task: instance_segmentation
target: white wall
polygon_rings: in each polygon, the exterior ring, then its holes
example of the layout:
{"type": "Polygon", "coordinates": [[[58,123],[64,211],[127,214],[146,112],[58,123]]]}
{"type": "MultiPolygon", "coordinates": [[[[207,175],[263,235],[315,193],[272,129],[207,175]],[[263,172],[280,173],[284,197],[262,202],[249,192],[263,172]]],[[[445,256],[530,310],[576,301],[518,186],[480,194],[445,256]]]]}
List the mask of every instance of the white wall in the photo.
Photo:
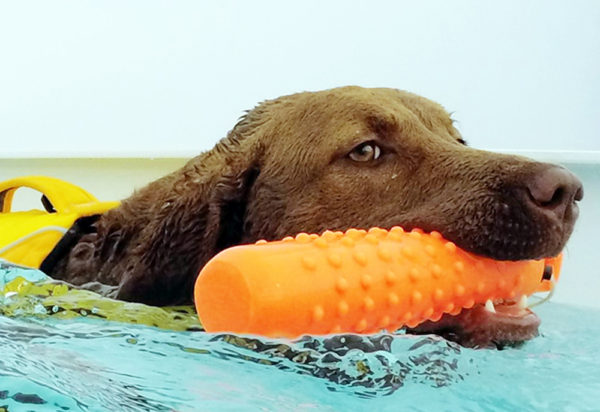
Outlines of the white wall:
{"type": "Polygon", "coordinates": [[[591,0],[431,1],[330,1],[308,0],[296,2],[263,1],[175,2],[146,0],[124,1],[18,1],[0,2],[0,156],[135,154],[194,153],[210,147],[229,130],[243,111],[259,101],[285,94],[351,84],[394,87],[413,91],[443,103],[459,122],[459,127],[472,145],[483,148],[521,150],[600,150],[600,2],[591,0]]]}

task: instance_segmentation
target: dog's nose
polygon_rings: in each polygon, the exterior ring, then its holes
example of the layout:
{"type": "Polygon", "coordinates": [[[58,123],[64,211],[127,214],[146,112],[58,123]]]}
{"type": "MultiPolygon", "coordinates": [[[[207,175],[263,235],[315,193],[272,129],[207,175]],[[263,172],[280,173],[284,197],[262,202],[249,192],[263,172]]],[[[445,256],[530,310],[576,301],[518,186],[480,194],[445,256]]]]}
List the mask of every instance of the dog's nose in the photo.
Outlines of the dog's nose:
{"type": "Polygon", "coordinates": [[[558,166],[551,166],[535,175],[526,183],[526,186],[530,200],[534,206],[556,216],[559,221],[563,221],[567,215],[567,211],[572,211],[568,216],[576,218],[577,210],[575,203],[583,198],[583,187],[581,181],[573,174],[565,168],[558,166]]]}

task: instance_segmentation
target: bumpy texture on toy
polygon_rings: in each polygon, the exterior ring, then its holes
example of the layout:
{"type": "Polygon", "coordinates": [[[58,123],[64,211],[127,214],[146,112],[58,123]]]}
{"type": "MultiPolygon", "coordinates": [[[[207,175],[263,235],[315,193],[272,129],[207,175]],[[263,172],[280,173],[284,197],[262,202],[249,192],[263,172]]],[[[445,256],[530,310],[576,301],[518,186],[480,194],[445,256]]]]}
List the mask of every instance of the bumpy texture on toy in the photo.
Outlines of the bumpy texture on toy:
{"type": "Polygon", "coordinates": [[[304,233],[275,242],[260,241],[255,245],[233,247],[218,254],[201,271],[195,286],[195,303],[200,320],[208,332],[224,331],[280,337],[296,337],[304,334],[355,333],[372,333],[382,329],[395,330],[405,325],[413,327],[427,320],[437,321],[445,313],[454,314],[490,299],[518,300],[521,296],[551,288],[550,282],[542,278],[546,266],[552,266],[554,279],[558,279],[561,257],[535,261],[502,262],[474,255],[460,249],[436,232],[426,234],[419,230],[406,232],[398,226],[388,231],[376,227],[368,231],[351,229],[345,233],[327,231],[322,236],[304,233]]]}

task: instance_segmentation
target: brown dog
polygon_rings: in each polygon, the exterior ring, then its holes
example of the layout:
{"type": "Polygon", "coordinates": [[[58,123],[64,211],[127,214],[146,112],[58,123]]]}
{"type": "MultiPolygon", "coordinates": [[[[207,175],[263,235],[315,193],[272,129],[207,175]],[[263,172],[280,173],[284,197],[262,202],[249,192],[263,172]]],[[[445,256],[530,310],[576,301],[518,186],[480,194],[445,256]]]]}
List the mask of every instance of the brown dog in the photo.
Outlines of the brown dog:
{"type": "Polygon", "coordinates": [[[312,93],[300,93],[264,102],[251,111],[211,150],[191,160],[181,169],[144,187],[113,210],[95,220],[79,221],[42,266],[51,275],[79,285],[90,281],[119,286],[117,298],[157,305],[191,303],[194,279],[208,259],[224,248],[261,239],[276,239],[303,231],[314,232],[399,225],[438,231],[464,249],[500,260],[517,260],[553,256],[562,250],[573,229],[583,191],[578,179],[561,167],[514,156],[496,154],[467,147],[446,112],[439,104],[400,90],[347,87],[312,93]]]}

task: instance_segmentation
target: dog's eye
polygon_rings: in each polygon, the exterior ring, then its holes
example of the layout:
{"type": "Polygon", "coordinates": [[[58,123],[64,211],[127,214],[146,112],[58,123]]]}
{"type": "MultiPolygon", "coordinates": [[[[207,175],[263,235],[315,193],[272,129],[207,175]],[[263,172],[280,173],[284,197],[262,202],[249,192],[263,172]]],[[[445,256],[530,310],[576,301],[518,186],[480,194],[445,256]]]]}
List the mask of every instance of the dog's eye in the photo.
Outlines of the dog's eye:
{"type": "Polygon", "coordinates": [[[350,159],[359,162],[368,162],[373,160],[377,160],[381,154],[381,148],[373,142],[365,142],[354,148],[349,154],[350,159]]]}

